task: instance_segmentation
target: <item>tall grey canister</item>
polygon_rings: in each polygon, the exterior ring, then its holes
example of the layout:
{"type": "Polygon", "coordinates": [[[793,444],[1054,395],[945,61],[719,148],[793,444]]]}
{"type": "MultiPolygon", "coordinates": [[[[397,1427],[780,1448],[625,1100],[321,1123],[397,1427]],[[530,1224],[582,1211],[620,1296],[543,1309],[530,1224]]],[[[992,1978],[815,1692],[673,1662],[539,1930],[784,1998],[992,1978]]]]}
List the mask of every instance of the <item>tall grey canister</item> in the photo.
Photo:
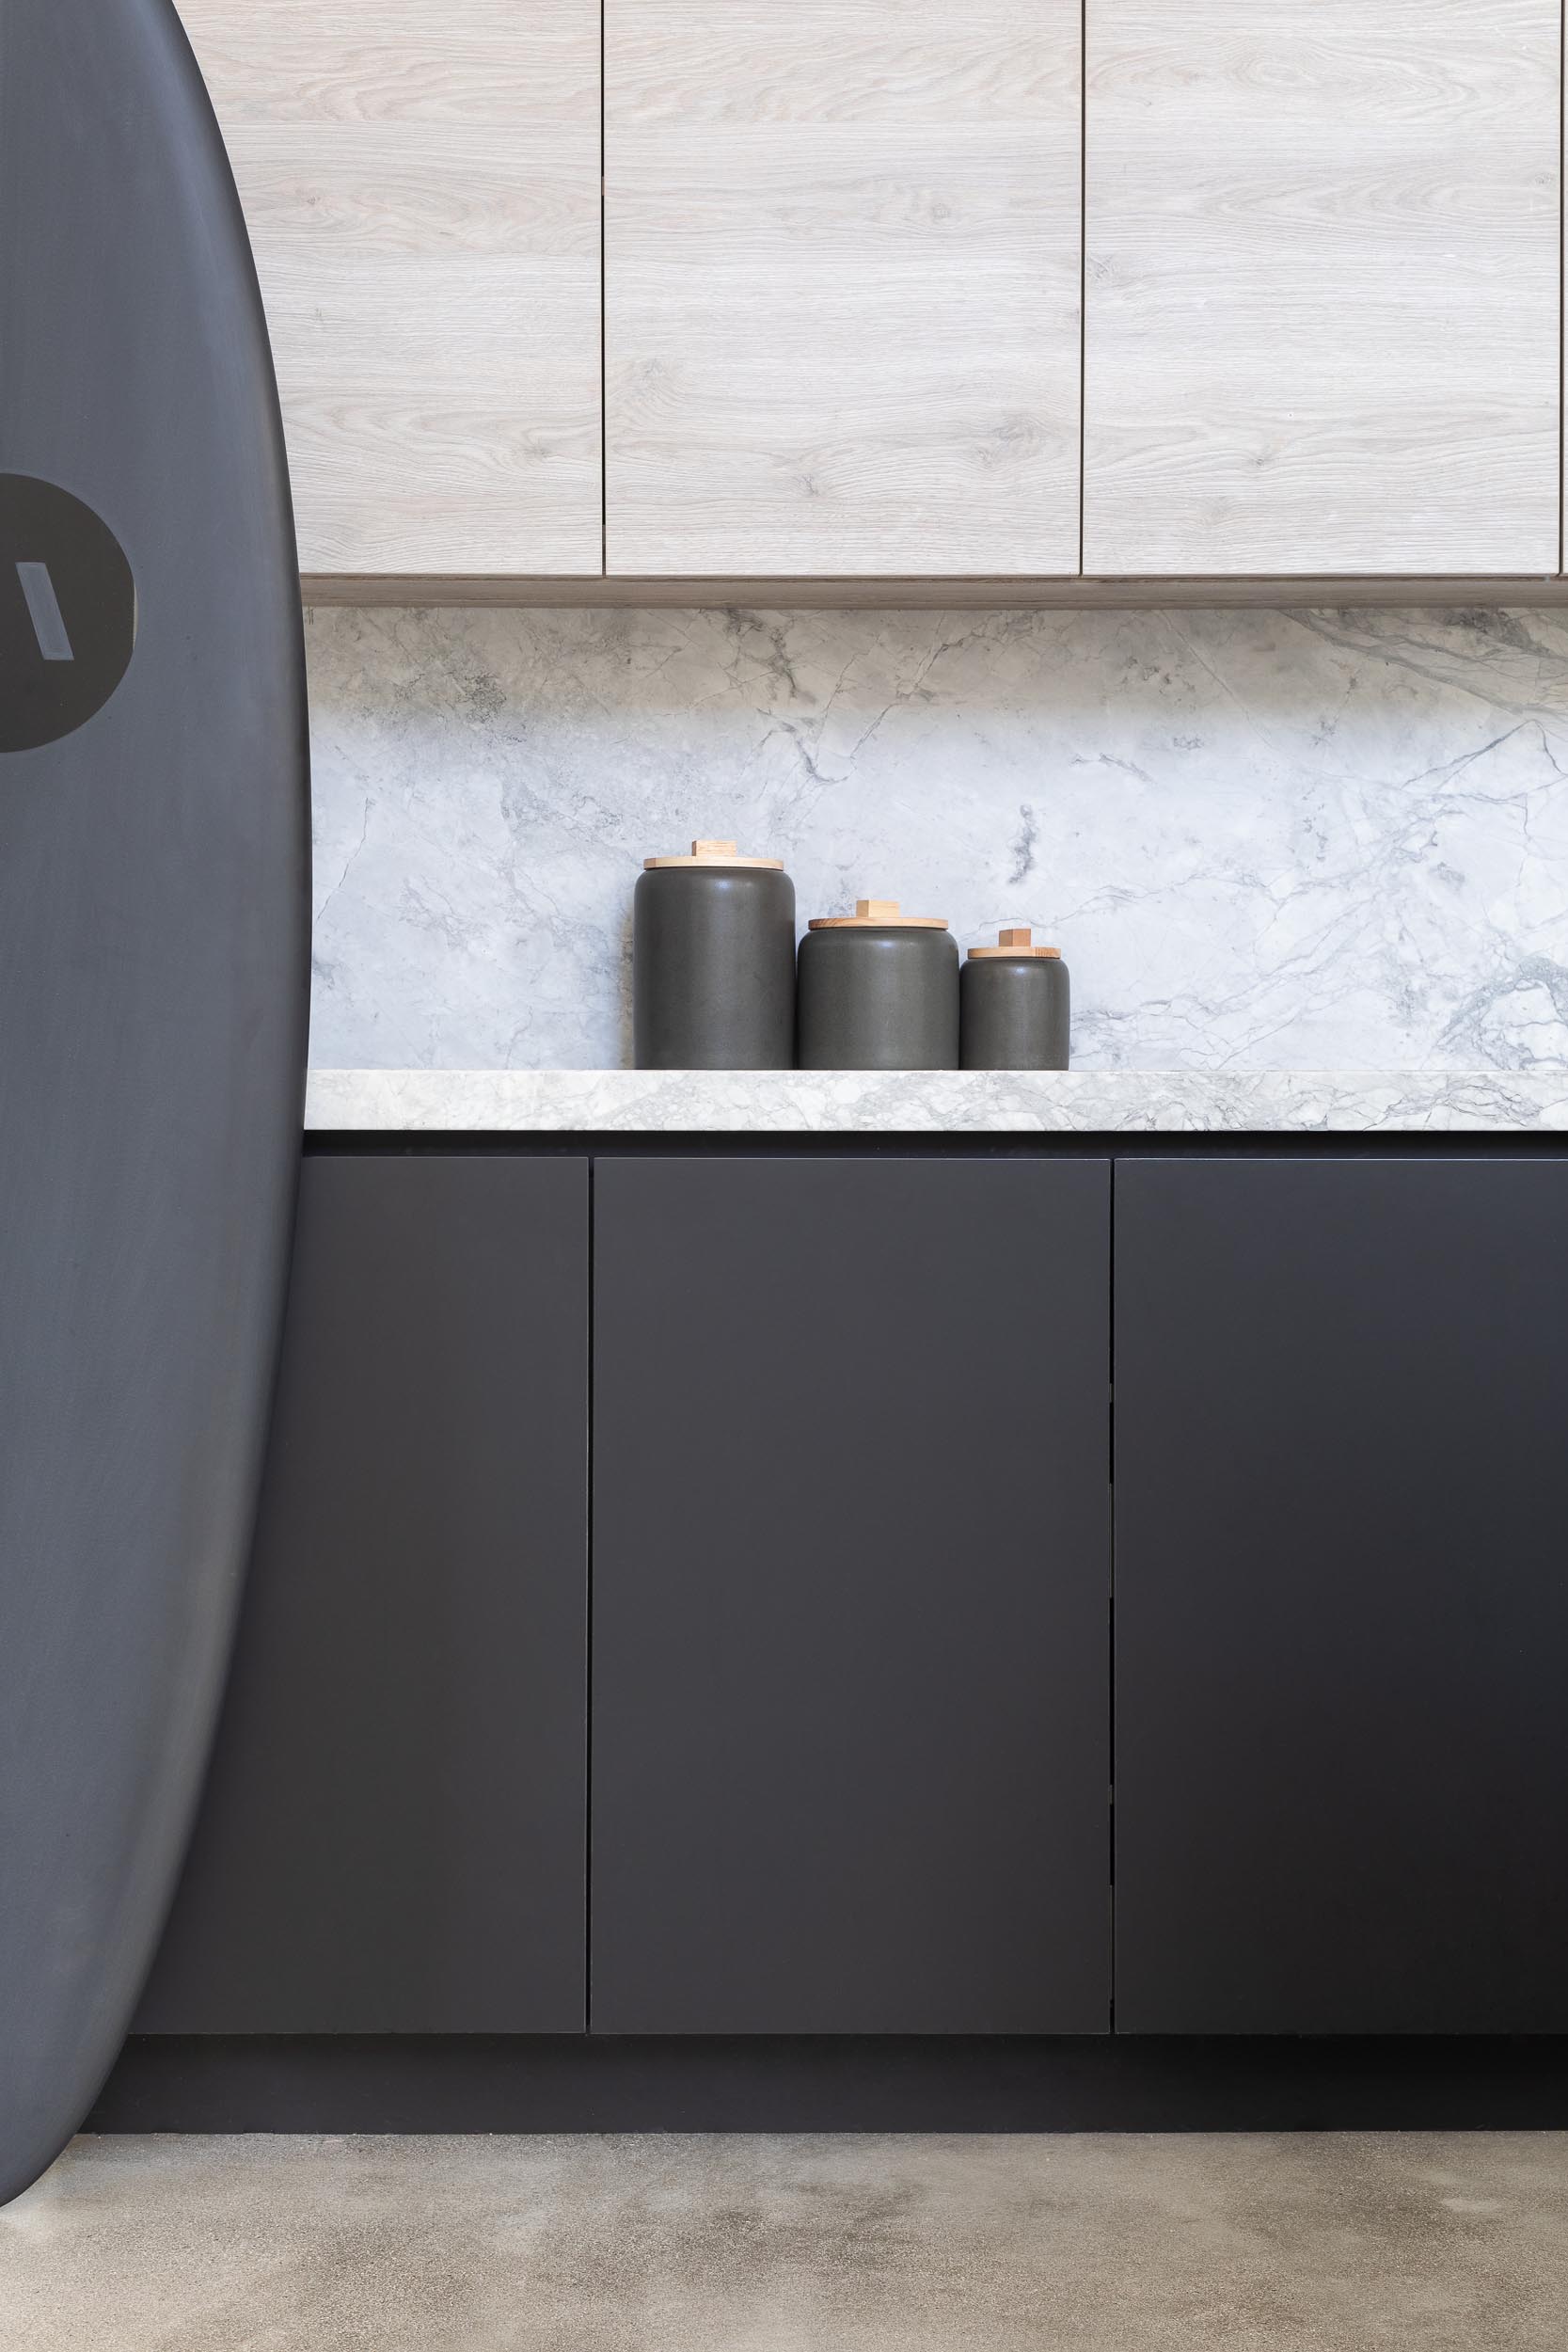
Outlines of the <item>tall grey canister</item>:
{"type": "Polygon", "coordinates": [[[961,974],[961,1066],[967,1070],[1067,1070],[1069,1057],[1069,986],[1068,970],[1056,948],[1034,945],[1029,928],[1002,929],[997,946],[971,948],[961,974]]]}
{"type": "Polygon", "coordinates": [[[861,899],[853,916],[813,919],[800,945],[799,963],[799,1060],[801,1068],[832,1070],[951,1070],[958,1067],[959,957],[944,918],[905,916],[895,900],[861,899]]]}
{"type": "Polygon", "coordinates": [[[795,893],[780,860],[741,856],[733,841],[697,840],[689,856],[648,859],[635,890],[633,935],[633,1063],[640,1069],[778,1069],[793,1067],[795,1010],[795,893]]]}

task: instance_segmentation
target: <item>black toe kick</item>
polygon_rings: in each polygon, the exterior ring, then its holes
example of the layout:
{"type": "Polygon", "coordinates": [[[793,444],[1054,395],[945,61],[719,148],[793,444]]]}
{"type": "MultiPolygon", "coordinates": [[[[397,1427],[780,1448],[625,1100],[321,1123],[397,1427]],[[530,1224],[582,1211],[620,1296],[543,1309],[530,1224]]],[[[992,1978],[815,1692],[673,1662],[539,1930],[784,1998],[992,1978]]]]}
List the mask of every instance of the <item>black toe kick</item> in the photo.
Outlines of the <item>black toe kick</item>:
{"type": "Polygon", "coordinates": [[[135,2037],[129,2041],[86,2129],[90,2132],[515,2133],[599,2132],[1034,2132],[1180,2130],[1535,2129],[1568,2127],[1568,2037],[1124,2038],[681,2037],[478,2036],[135,2037]]]}

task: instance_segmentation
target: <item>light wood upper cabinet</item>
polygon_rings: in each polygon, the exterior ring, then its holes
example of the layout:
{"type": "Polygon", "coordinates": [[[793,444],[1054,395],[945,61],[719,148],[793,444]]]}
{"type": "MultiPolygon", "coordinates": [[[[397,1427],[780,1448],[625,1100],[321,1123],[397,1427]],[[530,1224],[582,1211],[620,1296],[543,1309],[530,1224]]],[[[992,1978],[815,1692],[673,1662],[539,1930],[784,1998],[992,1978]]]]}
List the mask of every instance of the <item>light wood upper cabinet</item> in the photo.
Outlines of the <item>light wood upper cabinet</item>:
{"type": "Polygon", "coordinates": [[[292,465],[302,571],[333,574],[583,574],[601,570],[602,513],[599,311],[600,21],[598,0],[179,0],[216,106],[245,208],[273,337],[292,465]]]}
{"type": "Polygon", "coordinates": [[[1554,574],[1560,564],[1560,0],[180,0],[235,164],[269,313],[289,439],[303,572],[344,583],[394,578],[582,579],[798,579],[1554,574]]]}
{"type": "Polygon", "coordinates": [[[612,575],[1073,573],[1079,562],[1081,0],[606,0],[607,564],[612,575]]]}
{"type": "Polygon", "coordinates": [[[1555,572],[1559,568],[1560,0],[1088,0],[1085,569],[1093,574],[1555,572]]]}

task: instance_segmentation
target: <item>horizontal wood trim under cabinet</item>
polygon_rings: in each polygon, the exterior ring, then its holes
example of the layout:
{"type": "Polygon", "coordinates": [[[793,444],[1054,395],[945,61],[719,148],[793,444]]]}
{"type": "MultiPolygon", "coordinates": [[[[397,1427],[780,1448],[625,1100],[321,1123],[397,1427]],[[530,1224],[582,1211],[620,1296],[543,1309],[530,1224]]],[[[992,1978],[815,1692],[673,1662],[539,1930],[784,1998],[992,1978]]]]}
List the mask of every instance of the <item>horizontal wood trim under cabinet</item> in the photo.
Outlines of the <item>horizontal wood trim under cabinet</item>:
{"type": "Polygon", "coordinates": [[[979,0],[960,10],[934,0],[605,0],[605,142],[607,570],[633,577],[758,572],[793,576],[1075,572],[1079,567],[1081,0],[979,0]]]}
{"type": "Polygon", "coordinates": [[[1087,0],[1086,105],[1085,567],[1097,573],[1524,573],[1559,567],[1560,0],[1087,0]]]}
{"type": "Polygon", "coordinates": [[[595,0],[179,0],[181,11],[214,99],[245,208],[267,310],[284,413],[303,568],[348,576],[472,571],[597,575],[603,563],[600,370],[600,20],[595,0]]]}
{"type": "Polygon", "coordinates": [[[300,584],[305,604],[399,607],[516,606],[845,608],[864,610],[984,609],[1138,610],[1169,607],[1296,609],[1337,607],[1538,607],[1568,604],[1568,579],[1560,574],[1468,577],[1292,576],[1182,578],[981,577],[594,577],[575,579],[501,575],[306,575],[300,584]]]}

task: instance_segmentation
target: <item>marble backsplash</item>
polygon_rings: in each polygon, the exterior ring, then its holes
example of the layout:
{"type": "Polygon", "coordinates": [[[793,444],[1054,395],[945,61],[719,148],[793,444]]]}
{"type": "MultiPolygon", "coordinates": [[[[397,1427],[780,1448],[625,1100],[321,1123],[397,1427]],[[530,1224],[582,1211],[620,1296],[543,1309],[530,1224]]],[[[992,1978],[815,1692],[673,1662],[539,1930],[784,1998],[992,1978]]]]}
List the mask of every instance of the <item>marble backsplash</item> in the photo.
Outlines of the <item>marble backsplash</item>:
{"type": "Polygon", "coordinates": [[[629,1060],[629,902],[642,857],[719,834],[787,863],[801,921],[873,894],[949,917],[961,946],[1019,921],[1062,948],[1072,971],[1076,1064],[1216,1071],[1568,1066],[1568,611],[1181,611],[1120,613],[319,609],[308,615],[314,759],[316,917],[311,1060],[319,1067],[601,1068],[629,1060]]]}

